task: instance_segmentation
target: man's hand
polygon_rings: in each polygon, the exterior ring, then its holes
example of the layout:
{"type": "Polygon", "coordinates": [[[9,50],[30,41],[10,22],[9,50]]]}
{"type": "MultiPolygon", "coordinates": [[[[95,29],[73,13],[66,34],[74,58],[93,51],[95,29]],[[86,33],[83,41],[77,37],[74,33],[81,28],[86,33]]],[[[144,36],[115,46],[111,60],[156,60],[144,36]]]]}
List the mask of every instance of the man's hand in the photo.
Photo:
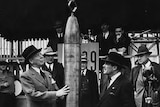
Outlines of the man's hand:
{"type": "Polygon", "coordinates": [[[56,92],[56,96],[59,97],[66,95],[70,92],[70,87],[66,85],[65,86],[56,92]]]}

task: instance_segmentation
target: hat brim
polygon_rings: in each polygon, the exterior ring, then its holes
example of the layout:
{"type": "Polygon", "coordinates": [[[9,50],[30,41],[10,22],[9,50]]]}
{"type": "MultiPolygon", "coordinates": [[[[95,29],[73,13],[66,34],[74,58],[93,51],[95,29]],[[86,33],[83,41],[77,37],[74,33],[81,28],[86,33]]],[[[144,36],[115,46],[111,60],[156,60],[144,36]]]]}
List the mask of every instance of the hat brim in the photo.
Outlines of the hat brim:
{"type": "Polygon", "coordinates": [[[46,56],[56,56],[57,54],[57,52],[48,52],[43,54],[46,56]]]}
{"type": "Polygon", "coordinates": [[[81,60],[81,62],[88,62],[88,60],[81,60]]]}
{"type": "Polygon", "coordinates": [[[118,66],[122,68],[124,68],[124,66],[114,61],[111,60],[101,59],[105,62],[107,62],[118,66]]]}
{"type": "Polygon", "coordinates": [[[25,63],[28,64],[29,62],[29,60],[32,56],[41,51],[42,48],[39,48],[41,49],[36,49],[38,50],[34,51],[28,55],[25,59],[25,63]]]}
{"type": "Polygon", "coordinates": [[[151,55],[150,54],[153,52],[142,52],[138,53],[134,56],[139,56],[147,54],[151,55]]]}

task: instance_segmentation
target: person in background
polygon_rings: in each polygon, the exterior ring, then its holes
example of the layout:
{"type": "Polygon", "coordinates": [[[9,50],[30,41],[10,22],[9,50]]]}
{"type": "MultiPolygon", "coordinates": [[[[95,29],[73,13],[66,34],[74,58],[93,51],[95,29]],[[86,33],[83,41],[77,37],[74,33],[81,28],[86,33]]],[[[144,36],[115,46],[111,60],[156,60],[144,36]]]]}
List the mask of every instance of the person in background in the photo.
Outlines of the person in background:
{"type": "Polygon", "coordinates": [[[58,39],[58,43],[64,43],[64,30],[62,21],[58,20],[57,22],[56,20],[55,27],[57,33],[58,39]]]}
{"type": "Polygon", "coordinates": [[[70,91],[70,87],[66,85],[60,89],[58,87],[55,80],[53,79],[51,75],[48,71],[42,70],[42,66],[44,65],[44,58],[42,54],[41,53],[41,49],[38,49],[32,45],[30,46],[29,46],[23,51],[22,55],[25,59],[25,63],[30,65],[30,69],[24,72],[23,72],[20,78],[22,84],[22,88],[27,98],[27,103],[29,107],[55,107],[56,105],[56,101],[60,96],[60,98],[64,98],[64,96],[68,95],[68,94],[70,91]]]}
{"type": "Polygon", "coordinates": [[[59,20],[55,22],[55,25],[53,30],[53,34],[49,39],[49,43],[48,41],[47,47],[50,47],[54,50],[52,51],[56,51],[59,49],[57,48],[59,43],[64,43],[64,31],[62,21],[59,21],[59,20]]]}
{"type": "Polygon", "coordinates": [[[97,80],[97,76],[96,72],[92,71],[88,69],[87,68],[87,57],[83,55],[82,54],[81,61],[81,70],[80,75],[81,73],[80,78],[80,96],[79,105],[80,103],[79,107],[96,107],[97,104],[99,99],[98,84],[97,80]]]}
{"type": "Polygon", "coordinates": [[[122,28],[123,27],[116,27],[115,30],[115,34],[113,42],[113,47],[108,51],[111,52],[117,52],[123,55],[128,55],[128,48],[130,45],[131,40],[128,36],[124,31],[122,28]]]}
{"type": "Polygon", "coordinates": [[[135,99],[137,107],[160,107],[160,65],[155,62],[152,62],[149,58],[151,53],[146,46],[147,45],[142,44],[138,49],[138,51],[136,55],[135,55],[137,58],[137,62],[138,64],[134,67],[133,67],[131,71],[131,75],[130,78],[134,88],[134,91],[135,99]]]}
{"type": "MultiPolygon", "coordinates": [[[[99,49],[100,47],[99,52],[99,56],[101,57],[104,56],[108,55],[109,50],[112,48],[113,44],[113,39],[114,35],[113,34],[109,29],[109,25],[107,23],[103,23],[101,26],[101,28],[102,32],[97,36],[97,41],[99,44],[99,49]]],[[[100,88],[100,93],[102,91],[105,81],[106,83],[106,78],[104,74],[103,76],[102,70],[103,66],[102,68],[103,62],[101,59],[102,58],[100,58],[100,62],[99,66],[101,73],[100,88]]]]}
{"type": "Polygon", "coordinates": [[[99,44],[100,51],[99,49],[100,52],[100,56],[104,56],[108,54],[110,48],[111,50],[113,43],[113,35],[114,37],[113,33],[109,30],[109,25],[107,23],[103,23],[101,26],[101,28],[102,32],[97,36],[97,41],[99,44]]]}
{"type": "Polygon", "coordinates": [[[16,107],[16,98],[14,92],[15,94],[15,84],[14,86],[15,77],[14,75],[9,69],[8,63],[4,61],[0,61],[0,106],[3,107],[16,107]]]}
{"type": "MultiPolygon", "coordinates": [[[[43,55],[45,59],[45,62],[43,66],[42,65],[42,69],[47,71],[51,74],[53,79],[55,80],[58,87],[61,88],[65,85],[64,76],[64,68],[62,64],[63,63],[56,62],[58,61],[54,58],[57,57],[57,52],[54,52],[51,47],[48,47],[44,49],[44,53],[43,55]]],[[[57,102],[57,106],[59,107],[63,107],[65,106],[65,102],[64,100],[66,99],[58,99],[57,102]]]]}
{"type": "Polygon", "coordinates": [[[134,97],[134,93],[132,85],[130,81],[121,73],[121,69],[123,68],[122,62],[121,62],[123,58],[122,55],[119,54],[115,52],[110,52],[106,58],[104,60],[103,71],[104,75],[107,75],[107,78],[108,80],[105,85],[100,95],[100,100],[97,107],[136,107],[135,104],[134,97]]]}

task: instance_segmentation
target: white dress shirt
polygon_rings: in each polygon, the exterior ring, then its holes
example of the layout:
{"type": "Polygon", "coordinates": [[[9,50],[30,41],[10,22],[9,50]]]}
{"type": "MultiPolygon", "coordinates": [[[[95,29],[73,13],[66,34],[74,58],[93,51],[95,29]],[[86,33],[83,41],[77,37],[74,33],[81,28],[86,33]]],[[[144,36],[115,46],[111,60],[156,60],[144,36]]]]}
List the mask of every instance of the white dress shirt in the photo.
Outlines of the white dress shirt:
{"type": "Polygon", "coordinates": [[[51,64],[45,63],[48,69],[50,65],[51,70],[52,72],[54,64],[53,63],[51,64]]]}
{"type": "Polygon", "coordinates": [[[39,68],[35,67],[32,66],[33,69],[41,75],[40,70],[39,68]]]}
{"type": "Polygon", "coordinates": [[[121,72],[119,72],[117,73],[111,77],[110,83],[109,83],[108,87],[110,87],[113,83],[121,74],[121,72]]]}
{"type": "Polygon", "coordinates": [[[81,75],[83,72],[84,77],[86,74],[87,69],[83,69],[85,70],[81,70],[81,75]]]}

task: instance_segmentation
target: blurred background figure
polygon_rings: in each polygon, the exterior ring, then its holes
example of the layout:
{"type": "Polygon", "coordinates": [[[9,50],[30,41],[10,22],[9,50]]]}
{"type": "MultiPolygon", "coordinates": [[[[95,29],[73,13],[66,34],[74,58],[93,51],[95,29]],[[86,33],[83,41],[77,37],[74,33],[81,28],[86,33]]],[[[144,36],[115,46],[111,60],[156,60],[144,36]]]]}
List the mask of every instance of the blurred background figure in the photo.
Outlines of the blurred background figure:
{"type": "Polygon", "coordinates": [[[124,55],[128,55],[128,48],[130,45],[131,40],[128,36],[124,31],[122,28],[123,27],[116,27],[115,30],[115,34],[113,42],[113,48],[108,51],[111,52],[118,52],[120,54],[124,55]]]}
{"type": "Polygon", "coordinates": [[[52,51],[57,51],[57,47],[58,43],[64,43],[64,29],[62,21],[58,20],[55,22],[55,25],[53,29],[53,35],[50,36],[49,41],[47,45],[47,47],[52,46],[50,47],[54,50],[52,51]]]}
{"type": "MultiPolygon", "coordinates": [[[[54,58],[57,57],[57,52],[53,51],[51,47],[46,47],[48,48],[44,49],[44,54],[45,62],[43,66],[42,67],[43,70],[50,72],[50,75],[51,73],[53,79],[55,80],[58,87],[58,88],[62,88],[63,87],[65,83],[63,82],[65,82],[64,79],[64,68],[62,64],[63,63],[56,62],[58,61],[54,58]]],[[[65,107],[65,99],[57,99],[57,107],[65,107]]]]}
{"type": "Polygon", "coordinates": [[[113,34],[109,29],[109,25],[106,23],[105,23],[101,25],[101,29],[102,31],[97,37],[97,42],[99,43],[100,53],[99,55],[102,56],[107,55],[109,51],[110,48],[111,50],[113,43],[113,34]]]}
{"type": "Polygon", "coordinates": [[[14,92],[15,94],[15,87],[14,83],[15,79],[14,75],[9,69],[8,63],[4,61],[0,61],[0,106],[3,107],[16,107],[16,98],[14,92]]]}
{"type": "Polygon", "coordinates": [[[58,20],[58,22],[57,20],[54,27],[56,30],[56,31],[58,38],[58,43],[64,43],[64,29],[62,21],[58,20]]]}
{"type": "Polygon", "coordinates": [[[98,88],[97,76],[96,72],[92,71],[88,69],[87,68],[88,60],[87,62],[87,57],[84,55],[82,55],[81,58],[81,71],[80,75],[81,73],[80,80],[80,101],[79,99],[80,103],[79,101],[80,106],[78,107],[96,107],[96,106],[98,102],[99,97],[98,88]]]}

